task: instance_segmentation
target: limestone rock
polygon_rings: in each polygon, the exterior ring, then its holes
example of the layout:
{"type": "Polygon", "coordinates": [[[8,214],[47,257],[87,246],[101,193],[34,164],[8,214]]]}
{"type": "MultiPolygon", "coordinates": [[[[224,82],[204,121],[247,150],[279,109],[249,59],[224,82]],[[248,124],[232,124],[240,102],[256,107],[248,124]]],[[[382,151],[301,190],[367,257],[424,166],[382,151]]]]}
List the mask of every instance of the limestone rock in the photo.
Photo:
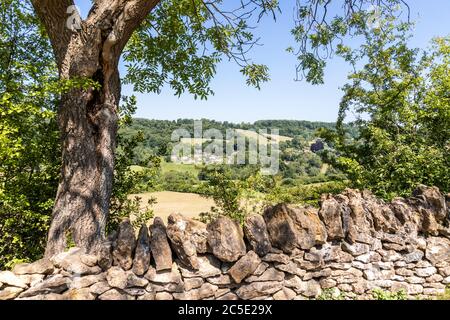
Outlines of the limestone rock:
{"type": "Polygon", "coordinates": [[[308,280],[310,281],[306,282],[306,289],[302,294],[307,297],[314,298],[318,297],[321,293],[322,291],[321,287],[318,281],[314,280],[308,280]]]}
{"type": "Polygon", "coordinates": [[[150,301],[156,300],[155,299],[155,293],[148,293],[148,292],[138,297],[137,300],[150,301]]]}
{"type": "Polygon", "coordinates": [[[173,298],[172,294],[165,292],[159,292],[157,293],[156,293],[154,301],[155,300],[163,300],[161,301],[169,300],[173,300],[173,298]]]}
{"type": "Polygon", "coordinates": [[[232,268],[228,272],[236,283],[240,283],[243,279],[250,275],[252,275],[261,263],[261,261],[257,254],[253,251],[249,251],[246,255],[236,262],[232,268]]]}
{"type": "Polygon", "coordinates": [[[442,222],[446,219],[447,215],[447,208],[445,198],[440,192],[437,187],[429,187],[421,185],[413,192],[413,196],[421,200],[422,204],[426,208],[431,211],[434,217],[437,222],[442,222]]]}
{"type": "Polygon", "coordinates": [[[364,293],[370,289],[370,285],[369,282],[363,279],[362,279],[352,284],[352,292],[357,294],[360,295],[364,294],[364,293]]]}
{"type": "Polygon", "coordinates": [[[103,271],[107,270],[112,266],[113,262],[113,258],[112,253],[113,245],[111,241],[104,241],[101,245],[98,254],[98,264],[103,271]]]}
{"type": "Polygon", "coordinates": [[[152,282],[161,284],[174,283],[180,283],[182,280],[181,275],[175,264],[173,264],[172,270],[157,271],[156,269],[152,268],[149,269],[145,276],[145,278],[152,282]]]}
{"type": "Polygon", "coordinates": [[[223,274],[218,276],[212,277],[207,279],[207,282],[214,285],[223,286],[227,286],[232,284],[232,280],[230,276],[227,274],[223,274]]]}
{"type": "Polygon", "coordinates": [[[81,262],[90,267],[95,267],[98,263],[98,257],[94,255],[88,254],[81,254],[80,257],[81,262]]]}
{"type": "Polygon", "coordinates": [[[443,261],[450,262],[450,240],[445,238],[433,237],[427,238],[427,247],[425,256],[431,263],[435,264],[443,261]]]}
{"type": "Polygon", "coordinates": [[[106,279],[106,274],[102,273],[97,275],[92,275],[74,278],[70,286],[70,288],[75,289],[80,289],[89,287],[94,284],[100,282],[105,281],[106,279]]]}
{"type": "Polygon", "coordinates": [[[291,253],[296,248],[307,250],[318,244],[324,244],[327,238],[325,226],[320,220],[316,210],[312,208],[294,207],[289,207],[286,205],[282,204],[276,206],[267,208],[264,213],[264,217],[272,245],[282,250],[286,253],[291,253]]]}
{"type": "Polygon", "coordinates": [[[147,286],[149,282],[147,279],[140,277],[136,276],[134,273],[130,272],[128,272],[127,277],[127,288],[143,288],[147,286]]]}
{"type": "Polygon", "coordinates": [[[388,205],[384,205],[380,203],[377,199],[372,198],[372,201],[368,201],[367,206],[368,211],[371,212],[374,226],[374,230],[381,232],[396,232],[401,226],[401,222],[405,223],[407,221],[413,219],[411,211],[409,207],[404,201],[404,199],[398,198],[393,200],[393,202],[388,205]]]}
{"type": "Polygon", "coordinates": [[[304,281],[307,281],[311,279],[324,278],[329,277],[331,276],[333,272],[331,268],[326,268],[318,271],[306,273],[303,278],[304,281]]]}
{"type": "Polygon", "coordinates": [[[184,264],[193,269],[198,269],[197,253],[206,253],[207,249],[207,238],[208,232],[205,224],[183,216],[179,214],[171,214],[168,219],[167,235],[171,242],[174,250],[178,257],[184,264]]]}
{"type": "Polygon", "coordinates": [[[287,264],[275,264],[274,266],[275,268],[288,274],[296,275],[302,277],[305,275],[306,271],[300,268],[299,268],[297,264],[291,261],[287,264]]]}
{"type": "Polygon", "coordinates": [[[62,294],[53,293],[49,293],[47,294],[41,294],[34,296],[20,298],[20,297],[15,299],[18,300],[23,300],[42,301],[57,301],[66,300],[65,296],[62,294]]]}
{"type": "MultiPolygon", "coordinates": [[[[198,254],[203,254],[208,252],[208,233],[206,224],[196,220],[182,216],[174,219],[175,223],[182,221],[184,222],[180,223],[187,225],[184,231],[188,238],[194,245],[198,254]]],[[[172,218],[176,215],[170,215],[169,218],[169,224],[172,218]]]]}
{"type": "Polygon", "coordinates": [[[66,291],[63,295],[65,300],[84,300],[82,301],[89,300],[95,300],[95,296],[91,293],[89,288],[73,288],[66,291]]]}
{"type": "Polygon", "coordinates": [[[284,286],[290,288],[294,289],[297,293],[301,293],[305,291],[306,287],[306,282],[302,281],[302,280],[299,276],[291,275],[286,275],[284,282],[284,286]]]}
{"type": "Polygon", "coordinates": [[[426,282],[429,283],[438,283],[442,282],[444,278],[440,275],[439,274],[435,274],[431,276],[427,278],[426,277],[426,282]]]}
{"type": "Polygon", "coordinates": [[[128,276],[126,272],[122,269],[119,267],[112,267],[107,271],[106,278],[109,285],[114,288],[124,289],[127,287],[128,281],[128,276]]]}
{"type": "Polygon", "coordinates": [[[275,281],[269,281],[265,282],[254,282],[247,284],[241,286],[236,292],[239,297],[244,300],[248,300],[254,298],[270,295],[275,293],[282,289],[282,283],[275,281]]]}
{"type": "Polygon", "coordinates": [[[146,289],[147,289],[148,292],[162,292],[177,293],[181,293],[185,291],[184,287],[184,283],[181,281],[178,283],[169,283],[163,284],[153,283],[151,282],[146,289]]]}
{"type": "Polygon", "coordinates": [[[9,300],[15,299],[15,298],[19,296],[20,293],[24,291],[24,289],[19,287],[7,287],[1,290],[0,291],[0,301],[9,300]]]}
{"type": "Polygon", "coordinates": [[[264,220],[265,220],[270,239],[272,245],[283,250],[283,251],[287,253],[291,253],[297,246],[297,236],[296,227],[293,220],[290,215],[288,207],[285,205],[277,205],[279,206],[271,207],[267,208],[264,213],[264,220]]]}
{"type": "Polygon", "coordinates": [[[135,297],[141,296],[147,293],[146,289],[139,287],[131,287],[123,290],[127,295],[135,297]]]}
{"type": "Polygon", "coordinates": [[[140,276],[144,275],[147,271],[150,265],[151,254],[150,251],[150,243],[148,231],[148,227],[146,225],[142,225],[139,232],[135,253],[133,262],[133,266],[132,270],[136,275],[140,276]]]}
{"type": "Polygon", "coordinates": [[[321,207],[318,213],[325,226],[328,236],[329,240],[339,240],[344,239],[345,235],[342,223],[342,212],[341,204],[335,198],[330,195],[324,195],[321,200],[321,207]]]}
{"type": "Polygon", "coordinates": [[[322,278],[324,279],[320,279],[319,283],[322,289],[328,289],[335,288],[337,284],[337,283],[334,279],[328,278],[322,278]]]}
{"type": "Polygon", "coordinates": [[[253,275],[257,276],[261,275],[266,271],[269,266],[269,264],[265,262],[262,262],[253,273],[253,275]]]}
{"type": "Polygon", "coordinates": [[[354,190],[348,189],[343,193],[348,199],[348,206],[350,210],[348,225],[348,229],[347,240],[353,243],[358,242],[366,243],[371,241],[369,236],[371,235],[373,228],[374,230],[372,216],[366,205],[366,201],[363,197],[361,192],[354,190]]]}
{"type": "Polygon", "coordinates": [[[403,258],[406,263],[411,263],[421,261],[424,256],[424,255],[423,251],[417,250],[415,251],[405,255],[403,258]]]}
{"type": "Polygon", "coordinates": [[[13,272],[9,271],[4,271],[0,272],[0,283],[6,284],[6,285],[25,289],[28,288],[27,283],[22,279],[14,274],[13,272]]]}
{"type": "Polygon", "coordinates": [[[421,284],[425,283],[426,280],[423,278],[415,276],[410,276],[412,277],[407,277],[406,280],[408,283],[413,284],[421,284]]]}
{"type": "Polygon", "coordinates": [[[246,247],[243,238],[243,233],[242,229],[237,222],[234,221],[227,217],[221,216],[207,226],[208,234],[208,243],[214,256],[225,262],[234,262],[246,254],[246,247]]]}
{"type": "Polygon", "coordinates": [[[96,266],[92,267],[87,265],[81,261],[81,256],[84,255],[84,251],[82,249],[74,247],[65,252],[60,253],[52,257],[51,260],[56,267],[61,268],[68,272],[68,273],[73,274],[80,276],[96,274],[99,274],[101,271],[100,267],[96,266]]]}
{"type": "Polygon", "coordinates": [[[155,261],[157,271],[168,270],[172,270],[172,252],[168,240],[166,232],[166,228],[163,221],[160,217],[156,217],[150,229],[151,233],[151,237],[150,244],[152,254],[155,261]]]}
{"type": "Polygon", "coordinates": [[[91,293],[95,295],[100,295],[113,288],[109,285],[107,281],[102,281],[94,284],[89,288],[91,293]]]}
{"type": "Polygon", "coordinates": [[[59,274],[57,274],[43,281],[31,288],[21,293],[19,297],[22,298],[30,297],[38,295],[44,295],[52,293],[56,293],[58,294],[63,292],[69,288],[71,281],[67,278],[59,274]]]}
{"type": "Polygon", "coordinates": [[[450,276],[450,265],[449,267],[445,267],[439,268],[439,272],[442,276],[446,277],[450,276]]]}
{"type": "Polygon", "coordinates": [[[298,235],[297,239],[298,247],[305,250],[309,249],[316,245],[325,244],[327,240],[327,233],[324,225],[320,219],[318,215],[317,210],[311,207],[305,208],[300,207],[295,210],[295,214],[293,217],[295,223],[297,227],[298,235]]]}
{"type": "Polygon", "coordinates": [[[251,276],[245,279],[245,282],[251,283],[252,282],[276,281],[282,282],[284,280],[285,274],[282,272],[274,268],[268,268],[262,275],[258,276],[251,276]]]}
{"type": "Polygon", "coordinates": [[[185,267],[181,265],[179,267],[183,277],[186,278],[193,278],[197,277],[206,278],[213,277],[222,274],[220,267],[220,261],[213,256],[198,256],[199,266],[199,270],[193,270],[185,267]]]}
{"type": "Polygon", "coordinates": [[[228,293],[224,295],[217,298],[217,300],[231,301],[235,300],[239,300],[239,297],[234,293],[230,293],[232,292],[228,293]]]}
{"type": "Polygon", "coordinates": [[[116,242],[114,246],[113,251],[114,264],[119,266],[125,270],[130,270],[132,266],[133,262],[133,253],[135,249],[136,245],[136,241],[135,234],[133,228],[129,219],[126,219],[120,223],[116,242]]]}
{"type": "Polygon", "coordinates": [[[437,272],[437,269],[434,267],[429,267],[425,268],[419,268],[415,270],[416,275],[420,277],[427,277],[431,276],[437,272]]]}
{"type": "Polygon", "coordinates": [[[29,263],[20,264],[16,265],[13,270],[13,273],[17,275],[38,274],[48,275],[53,273],[54,268],[53,264],[49,259],[43,258],[45,259],[36,260],[38,261],[28,264],[29,263]]]}
{"type": "Polygon", "coordinates": [[[204,282],[203,278],[198,277],[200,278],[188,278],[184,279],[184,286],[186,291],[191,291],[189,290],[195,289],[201,287],[204,283],[204,282]]]}
{"type": "Polygon", "coordinates": [[[376,252],[371,252],[358,256],[355,257],[355,260],[363,263],[368,264],[366,263],[378,262],[382,260],[381,255],[376,252]]]}
{"type": "Polygon", "coordinates": [[[120,292],[119,290],[115,289],[111,289],[102,294],[97,298],[100,300],[133,300],[131,296],[128,295],[124,292],[120,292]]]}
{"type": "Polygon", "coordinates": [[[283,288],[283,289],[279,291],[273,295],[274,300],[292,300],[297,294],[292,290],[288,288],[283,288]]]}
{"type": "MultiPolygon", "coordinates": [[[[41,274],[26,274],[24,275],[20,275],[19,278],[23,280],[29,287],[33,287],[34,286],[43,280],[46,276],[47,275],[41,274]]],[[[1,289],[1,284],[0,287],[1,289]]]]}
{"type": "Polygon", "coordinates": [[[368,253],[370,249],[370,246],[366,244],[358,243],[350,244],[344,241],[341,246],[342,250],[352,255],[353,256],[359,256],[368,253]]]}
{"type": "Polygon", "coordinates": [[[288,264],[290,261],[290,259],[288,255],[280,253],[268,253],[268,254],[262,257],[262,261],[267,262],[275,262],[283,264],[288,264]]]}
{"type": "Polygon", "coordinates": [[[175,299],[180,300],[200,300],[210,298],[215,296],[215,292],[219,289],[218,288],[217,286],[209,283],[205,283],[199,288],[195,289],[181,293],[174,293],[173,295],[175,299]]]}
{"type": "Polygon", "coordinates": [[[250,215],[245,221],[244,228],[244,232],[247,239],[248,240],[253,251],[260,256],[263,256],[269,253],[272,249],[266,224],[263,217],[260,215],[254,214],[256,215],[250,215]]]}

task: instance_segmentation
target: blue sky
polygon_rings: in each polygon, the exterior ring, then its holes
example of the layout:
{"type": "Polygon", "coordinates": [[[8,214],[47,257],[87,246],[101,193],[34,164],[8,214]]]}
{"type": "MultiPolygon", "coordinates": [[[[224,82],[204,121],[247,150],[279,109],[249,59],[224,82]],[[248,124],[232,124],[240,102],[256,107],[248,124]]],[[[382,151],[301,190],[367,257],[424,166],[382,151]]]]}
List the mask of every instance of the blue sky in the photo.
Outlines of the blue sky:
{"type": "MultiPolygon", "coordinates": [[[[262,46],[254,48],[250,55],[254,62],[266,64],[270,69],[271,81],[262,85],[261,90],[246,86],[245,79],[239,71],[239,67],[232,62],[224,61],[217,67],[217,74],[211,85],[216,94],[205,101],[196,100],[187,93],[178,98],[169,88],[164,88],[160,95],[136,93],[138,104],[137,117],[156,119],[173,120],[180,118],[207,118],[221,121],[248,122],[265,119],[278,119],[330,121],[336,120],[339,101],[342,95],[339,88],[344,84],[349,70],[347,65],[338,58],[329,61],[324,85],[315,86],[302,82],[295,81],[295,57],[286,52],[286,48],[295,44],[290,34],[293,23],[292,15],[295,0],[281,0],[282,13],[275,22],[268,17],[259,24],[256,34],[261,37],[262,46]]],[[[450,0],[410,0],[412,19],[417,21],[414,37],[411,44],[418,47],[426,47],[434,36],[444,36],[450,34],[448,24],[450,16],[450,0]]],[[[90,0],[77,1],[83,16],[87,13],[90,0]]],[[[133,92],[131,86],[123,86],[123,95],[131,95],[133,92]]]]}

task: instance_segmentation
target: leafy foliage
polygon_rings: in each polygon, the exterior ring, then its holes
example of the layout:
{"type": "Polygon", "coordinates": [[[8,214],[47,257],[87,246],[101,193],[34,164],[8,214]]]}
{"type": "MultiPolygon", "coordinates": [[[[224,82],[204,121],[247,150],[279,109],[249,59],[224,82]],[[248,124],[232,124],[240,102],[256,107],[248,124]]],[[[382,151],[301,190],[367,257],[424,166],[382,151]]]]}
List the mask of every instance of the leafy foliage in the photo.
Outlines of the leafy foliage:
{"type": "Polygon", "coordinates": [[[330,288],[322,291],[322,292],[317,298],[317,300],[345,300],[345,297],[343,293],[341,292],[336,288],[330,288]]]}
{"type": "Polygon", "coordinates": [[[377,300],[407,300],[408,298],[407,294],[404,290],[400,290],[396,292],[393,292],[385,291],[381,289],[373,289],[371,293],[372,293],[373,298],[377,300]]]}
{"type": "Polygon", "coordinates": [[[351,49],[346,45],[346,39],[357,39],[379,28],[381,19],[401,19],[409,21],[410,9],[407,0],[388,0],[384,1],[372,0],[330,0],[326,1],[320,0],[308,0],[304,1],[297,1],[295,25],[291,32],[298,45],[296,49],[292,47],[288,48],[288,52],[295,54],[298,60],[297,70],[297,79],[304,79],[313,84],[322,84],[324,80],[325,68],[327,64],[327,60],[335,54],[343,55],[351,49]]]}
{"type": "Polygon", "coordinates": [[[269,181],[257,173],[253,173],[245,179],[233,179],[232,173],[228,166],[205,167],[204,172],[206,182],[203,186],[202,193],[205,197],[213,199],[216,205],[215,207],[211,208],[211,212],[202,214],[200,218],[204,222],[209,222],[219,215],[227,216],[240,223],[244,222],[246,216],[250,213],[255,212],[255,209],[258,204],[258,192],[262,191],[268,187],[269,181]]]}
{"type": "Polygon", "coordinates": [[[57,78],[48,43],[29,5],[23,2],[7,0],[0,3],[0,269],[19,261],[36,259],[40,255],[45,244],[46,236],[59,174],[59,148],[57,128],[54,114],[56,97],[52,89],[57,78]]]}
{"type": "MultiPolygon", "coordinates": [[[[133,170],[131,166],[135,157],[137,151],[136,147],[143,139],[142,131],[138,133],[126,139],[120,135],[118,137],[118,148],[116,156],[113,191],[111,200],[110,213],[107,224],[107,232],[117,230],[118,226],[123,218],[131,218],[133,226],[137,229],[145,222],[149,220],[153,217],[152,206],[156,201],[152,197],[142,208],[141,198],[137,196],[130,198],[130,194],[139,192],[150,189],[154,186],[156,180],[156,176],[160,166],[160,157],[150,156],[137,164],[143,165],[142,170],[133,170]]],[[[129,125],[131,121],[131,115],[136,111],[135,103],[136,101],[134,97],[124,97],[124,102],[121,107],[121,127],[125,127],[129,125]]]]}
{"type": "Polygon", "coordinates": [[[419,184],[434,185],[445,191],[450,189],[449,157],[450,145],[450,102],[448,98],[449,86],[448,80],[450,56],[449,52],[450,38],[436,39],[431,53],[422,53],[417,49],[410,49],[407,45],[409,24],[396,25],[393,20],[386,20],[382,29],[366,34],[366,43],[359,49],[348,53],[347,58],[355,67],[362,62],[363,66],[348,76],[351,82],[344,87],[344,97],[340,106],[337,131],[322,130],[322,135],[335,150],[335,152],[324,152],[324,159],[345,172],[350,179],[354,187],[372,189],[377,195],[389,199],[398,195],[407,195],[419,184]],[[356,115],[355,125],[358,130],[358,135],[352,139],[343,125],[349,113],[356,115]]]}
{"type": "Polygon", "coordinates": [[[216,72],[216,66],[224,56],[235,62],[242,67],[241,71],[247,79],[247,84],[260,88],[260,84],[269,80],[267,66],[253,63],[247,59],[246,54],[251,47],[257,43],[251,31],[251,25],[253,13],[259,10],[260,14],[259,19],[264,15],[275,12],[279,2],[262,0],[241,3],[232,9],[225,9],[222,0],[217,0],[206,2],[199,0],[163,0],[148,16],[144,22],[131,38],[125,50],[124,59],[127,65],[127,75],[124,82],[133,84],[135,91],[160,93],[165,84],[171,88],[178,96],[187,91],[196,98],[205,99],[213,93],[209,85],[216,72]]]}

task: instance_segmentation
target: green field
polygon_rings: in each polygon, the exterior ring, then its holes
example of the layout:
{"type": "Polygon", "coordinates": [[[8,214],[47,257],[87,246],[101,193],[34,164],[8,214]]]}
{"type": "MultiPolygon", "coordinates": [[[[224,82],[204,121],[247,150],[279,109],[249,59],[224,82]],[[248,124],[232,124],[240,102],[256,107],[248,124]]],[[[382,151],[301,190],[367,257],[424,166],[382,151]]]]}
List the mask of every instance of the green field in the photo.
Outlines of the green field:
{"type": "MultiPolygon", "coordinates": [[[[167,162],[163,159],[161,159],[161,172],[162,174],[175,171],[176,172],[184,173],[185,172],[192,174],[196,176],[199,174],[200,170],[196,165],[192,164],[182,164],[167,162]]],[[[144,167],[134,165],[130,168],[134,171],[142,171],[144,167]]]]}

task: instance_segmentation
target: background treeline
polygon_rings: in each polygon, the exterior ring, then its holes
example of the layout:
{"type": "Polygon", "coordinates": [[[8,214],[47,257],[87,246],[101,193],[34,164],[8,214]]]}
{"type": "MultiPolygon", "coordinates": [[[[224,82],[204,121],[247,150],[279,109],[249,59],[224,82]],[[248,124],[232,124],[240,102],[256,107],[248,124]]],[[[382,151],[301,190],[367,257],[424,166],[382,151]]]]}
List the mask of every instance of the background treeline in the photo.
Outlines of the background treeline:
{"type": "MultiPolygon", "coordinates": [[[[178,129],[186,129],[193,137],[194,129],[194,119],[162,120],[155,120],[138,118],[134,118],[130,124],[120,129],[120,134],[124,139],[129,139],[137,135],[142,135],[142,141],[137,144],[137,155],[136,163],[142,161],[147,155],[171,156],[171,138],[172,132],[178,129]]],[[[252,123],[234,123],[225,121],[223,122],[206,119],[200,119],[202,123],[203,132],[209,129],[218,129],[225,137],[226,129],[253,130],[257,132],[260,130],[268,130],[269,135],[272,128],[279,129],[279,135],[287,137],[294,138],[302,143],[310,142],[317,137],[317,130],[321,128],[326,129],[336,129],[336,123],[318,122],[291,120],[263,120],[252,123]]],[[[352,135],[356,135],[356,129],[352,126],[346,124],[346,127],[352,135]]]]}

